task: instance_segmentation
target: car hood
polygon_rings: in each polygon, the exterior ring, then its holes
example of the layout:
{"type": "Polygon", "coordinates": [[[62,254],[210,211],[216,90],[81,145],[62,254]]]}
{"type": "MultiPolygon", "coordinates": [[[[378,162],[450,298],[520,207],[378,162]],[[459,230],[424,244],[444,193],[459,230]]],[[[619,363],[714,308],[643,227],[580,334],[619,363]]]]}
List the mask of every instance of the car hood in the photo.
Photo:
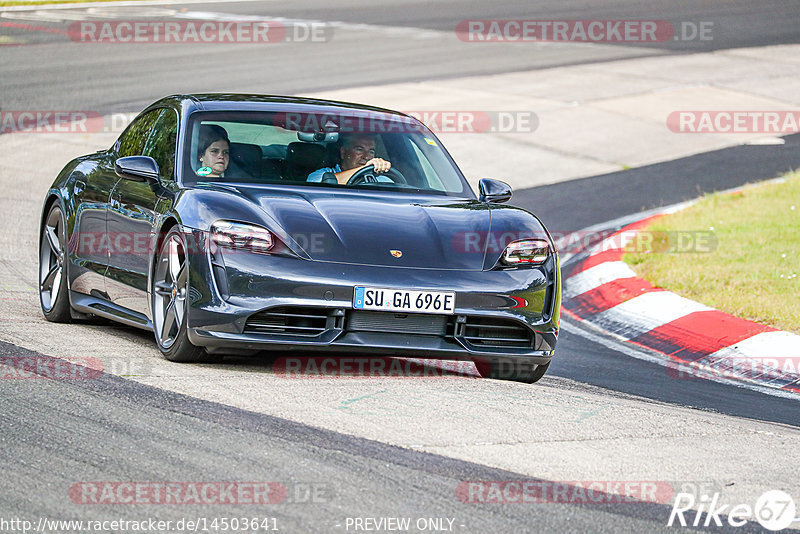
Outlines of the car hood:
{"type": "Polygon", "coordinates": [[[302,191],[252,186],[232,186],[238,193],[257,205],[266,213],[267,227],[282,238],[293,249],[302,249],[311,260],[382,266],[471,270],[481,270],[483,266],[486,238],[490,228],[490,211],[486,205],[475,200],[397,193],[330,190],[311,188],[302,191]]]}

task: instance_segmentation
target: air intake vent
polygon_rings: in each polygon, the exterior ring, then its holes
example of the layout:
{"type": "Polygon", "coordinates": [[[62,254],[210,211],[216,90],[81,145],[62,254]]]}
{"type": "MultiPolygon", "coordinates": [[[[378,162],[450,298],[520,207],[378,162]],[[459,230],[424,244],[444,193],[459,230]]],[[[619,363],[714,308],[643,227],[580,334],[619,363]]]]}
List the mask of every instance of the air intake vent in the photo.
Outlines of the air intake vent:
{"type": "Polygon", "coordinates": [[[259,312],[249,317],[244,328],[244,333],[279,334],[312,337],[317,336],[324,332],[327,328],[328,314],[329,310],[324,308],[302,307],[280,307],[259,312]]]}
{"type": "Polygon", "coordinates": [[[433,335],[444,336],[447,323],[447,317],[443,315],[419,314],[411,314],[391,312],[378,312],[356,311],[349,314],[347,322],[347,331],[361,331],[395,333],[433,335]]]}
{"type": "Polygon", "coordinates": [[[460,337],[472,345],[486,347],[532,349],[534,342],[534,335],[532,331],[519,323],[511,320],[492,318],[467,317],[466,322],[461,325],[460,337]]]}

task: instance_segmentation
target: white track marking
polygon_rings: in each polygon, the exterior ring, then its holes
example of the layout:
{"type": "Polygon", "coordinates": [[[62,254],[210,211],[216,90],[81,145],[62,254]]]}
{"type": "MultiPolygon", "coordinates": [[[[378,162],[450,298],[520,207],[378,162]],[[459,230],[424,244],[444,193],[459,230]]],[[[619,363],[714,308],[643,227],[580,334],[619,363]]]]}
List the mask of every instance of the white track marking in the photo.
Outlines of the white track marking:
{"type": "Polygon", "coordinates": [[[604,284],[618,279],[631,278],[636,277],[636,273],[625,263],[621,261],[609,261],[589,268],[567,279],[564,289],[564,296],[567,298],[572,298],[596,288],[604,284]]]}
{"type": "MultiPolygon", "coordinates": [[[[561,323],[561,328],[598,344],[631,357],[659,365],[666,368],[678,370],[681,366],[666,355],[655,351],[651,351],[628,343],[621,343],[600,334],[606,332],[588,323],[583,323],[579,326],[570,320],[565,320],[562,316],[561,323]],[[591,332],[592,328],[600,333],[591,332]]],[[[800,400],[800,395],[773,387],[760,385],[749,381],[719,377],[703,378],[703,379],[754,391],[778,397],[796,400],[800,400]]]]}
{"type": "Polygon", "coordinates": [[[667,291],[659,291],[645,293],[613,307],[592,317],[592,322],[606,328],[613,329],[617,335],[624,339],[631,339],[672,321],[694,312],[713,310],[711,308],[667,291]]]}
{"type": "Polygon", "coordinates": [[[697,363],[708,367],[717,372],[723,372],[729,370],[738,374],[745,372],[755,373],[755,379],[781,386],[797,381],[800,377],[800,336],[785,331],[772,331],[757,334],[728,347],[719,350],[701,359],[697,363]]]}
{"type": "Polygon", "coordinates": [[[800,358],[800,336],[788,332],[780,331],[771,331],[757,334],[751,337],[741,341],[732,346],[722,350],[733,350],[737,351],[739,355],[747,357],[762,357],[766,354],[769,357],[782,358],[800,358]]]}

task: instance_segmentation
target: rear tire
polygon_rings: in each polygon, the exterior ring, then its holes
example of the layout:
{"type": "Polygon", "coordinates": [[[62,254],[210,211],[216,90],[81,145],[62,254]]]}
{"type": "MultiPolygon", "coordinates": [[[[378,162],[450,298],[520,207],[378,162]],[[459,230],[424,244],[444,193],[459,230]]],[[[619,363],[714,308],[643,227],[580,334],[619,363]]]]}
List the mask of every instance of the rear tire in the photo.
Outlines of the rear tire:
{"type": "Polygon", "coordinates": [[[56,200],[51,207],[45,219],[40,235],[39,280],[40,306],[46,320],[59,323],[67,323],[71,321],[70,307],[68,289],[68,256],[66,246],[66,225],[60,203],[56,200]]]}
{"type": "Polygon", "coordinates": [[[202,348],[192,345],[188,338],[187,330],[189,282],[189,265],[184,238],[177,226],[171,229],[165,237],[158,251],[151,288],[154,334],[160,351],[167,360],[174,362],[204,362],[216,360],[202,348]]]}

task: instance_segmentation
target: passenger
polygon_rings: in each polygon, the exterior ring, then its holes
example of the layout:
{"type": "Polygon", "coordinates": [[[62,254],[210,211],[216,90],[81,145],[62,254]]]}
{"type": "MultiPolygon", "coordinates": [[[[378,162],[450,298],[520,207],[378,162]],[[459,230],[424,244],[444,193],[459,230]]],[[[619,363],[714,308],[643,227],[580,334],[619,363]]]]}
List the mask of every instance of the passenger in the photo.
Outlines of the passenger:
{"type": "MultiPolygon", "coordinates": [[[[383,173],[389,171],[392,163],[383,159],[374,157],[376,152],[375,148],[376,144],[375,135],[365,134],[349,134],[340,136],[339,158],[341,163],[337,163],[334,167],[324,167],[313,172],[307,177],[307,182],[322,182],[325,173],[334,173],[338,184],[346,184],[356,172],[369,165],[373,165],[376,173],[383,173]]],[[[375,176],[378,181],[393,181],[388,178],[375,176]]]]}
{"type": "Polygon", "coordinates": [[[225,129],[217,125],[202,125],[199,132],[198,155],[201,166],[196,172],[199,176],[213,178],[218,178],[223,177],[229,163],[229,140],[228,135],[225,129]]]}

